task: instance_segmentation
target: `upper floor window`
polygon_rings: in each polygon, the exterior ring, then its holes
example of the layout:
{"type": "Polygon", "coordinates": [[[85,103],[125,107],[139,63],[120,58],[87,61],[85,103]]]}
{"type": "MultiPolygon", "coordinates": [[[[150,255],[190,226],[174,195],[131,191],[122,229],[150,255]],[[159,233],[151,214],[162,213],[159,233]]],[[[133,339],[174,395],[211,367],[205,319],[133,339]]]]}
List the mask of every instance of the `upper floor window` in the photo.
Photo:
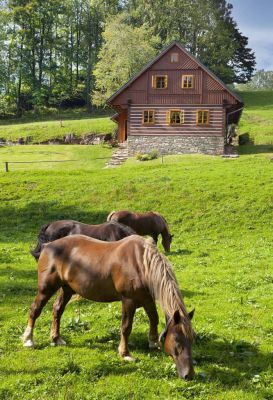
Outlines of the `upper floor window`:
{"type": "Polygon", "coordinates": [[[179,60],[179,54],[177,53],[171,53],[171,63],[177,63],[179,60]]]}
{"type": "Polygon", "coordinates": [[[183,124],[184,122],[184,111],[182,110],[170,110],[167,114],[167,119],[168,124],[172,125],[176,125],[183,124]]]}
{"type": "Polygon", "coordinates": [[[152,88],[157,89],[166,89],[168,85],[168,76],[166,75],[156,75],[152,76],[152,88]]]}
{"type": "Polygon", "coordinates": [[[155,111],[153,110],[145,110],[143,111],[142,122],[144,124],[151,124],[155,123],[155,111]]]}
{"type": "Polygon", "coordinates": [[[209,124],[210,114],[209,110],[198,110],[197,113],[197,125],[207,125],[209,124]]]}
{"type": "Polygon", "coordinates": [[[182,78],[182,88],[188,89],[193,88],[193,75],[183,75],[182,78]]]}

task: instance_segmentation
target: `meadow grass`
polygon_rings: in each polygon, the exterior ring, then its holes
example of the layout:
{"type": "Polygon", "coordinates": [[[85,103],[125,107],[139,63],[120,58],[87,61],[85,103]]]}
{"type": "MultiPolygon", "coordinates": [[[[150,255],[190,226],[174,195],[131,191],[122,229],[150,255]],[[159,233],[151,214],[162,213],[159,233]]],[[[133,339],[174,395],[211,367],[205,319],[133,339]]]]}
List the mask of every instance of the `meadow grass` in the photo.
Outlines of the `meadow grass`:
{"type": "MultiPolygon", "coordinates": [[[[1,159],[26,157],[35,160],[43,156],[47,157],[76,158],[81,153],[86,161],[81,163],[56,164],[50,169],[44,164],[34,164],[20,169],[14,164],[9,173],[0,172],[1,197],[0,210],[0,376],[0,399],[182,399],[253,400],[273,398],[272,364],[273,352],[273,305],[272,301],[273,279],[272,252],[273,164],[270,160],[271,154],[244,155],[237,159],[228,160],[210,156],[167,156],[163,164],[158,160],[142,163],[131,159],[118,169],[104,170],[101,160],[96,160],[97,147],[71,146],[17,146],[9,150],[0,148],[1,159]],[[34,246],[40,226],[51,220],[69,218],[97,224],[105,220],[112,209],[157,210],[168,220],[174,240],[169,257],[172,263],[188,309],[195,307],[196,311],[193,323],[197,335],[193,353],[197,375],[193,382],[179,380],[171,360],[162,352],[150,352],[147,343],[148,321],[142,309],[136,313],[130,346],[137,362],[126,364],[117,355],[121,309],[120,303],[104,304],[94,303],[83,300],[69,303],[62,319],[62,333],[69,346],[60,348],[51,348],[49,338],[52,300],[37,321],[35,335],[37,349],[23,349],[20,339],[26,324],[28,309],[35,295],[37,278],[36,263],[29,253],[29,248],[34,246]]],[[[164,325],[164,318],[161,312],[160,330],[164,325]]],[[[109,150],[105,148],[104,156],[109,157],[109,150]]]]}
{"type": "MultiPolygon", "coordinates": [[[[261,152],[266,151],[265,145],[272,145],[273,145],[273,91],[257,91],[255,92],[241,92],[239,93],[245,103],[245,108],[240,122],[239,129],[240,134],[243,133],[248,133],[253,144],[257,145],[256,150],[261,152]]],[[[240,150],[244,151],[243,145],[240,150]]],[[[272,146],[271,147],[270,151],[272,151],[272,146]]]]}
{"type": "Polygon", "coordinates": [[[20,138],[27,139],[25,138],[30,137],[32,143],[37,143],[49,141],[55,139],[63,139],[68,134],[72,134],[78,138],[82,138],[87,135],[92,134],[102,134],[113,133],[117,125],[108,117],[100,117],[69,119],[62,120],[62,124],[58,118],[51,120],[51,119],[44,121],[44,120],[32,122],[27,121],[19,122],[10,121],[9,125],[6,120],[5,123],[0,126],[0,138],[2,139],[16,142],[20,138]]]}

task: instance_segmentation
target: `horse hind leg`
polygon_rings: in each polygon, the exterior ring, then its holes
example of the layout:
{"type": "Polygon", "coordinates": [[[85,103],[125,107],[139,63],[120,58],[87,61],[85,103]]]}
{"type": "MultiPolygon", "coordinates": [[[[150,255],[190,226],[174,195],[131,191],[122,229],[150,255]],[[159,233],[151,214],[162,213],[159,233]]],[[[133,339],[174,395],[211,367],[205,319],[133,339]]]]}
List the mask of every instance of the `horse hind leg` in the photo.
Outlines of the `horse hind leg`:
{"type": "Polygon", "coordinates": [[[122,302],[122,315],[121,334],[121,338],[118,350],[120,355],[124,360],[129,361],[134,361],[130,354],[128,346],[128,341],[132,328],[133,320],[136,308],[135,304],[134,304],[133,300],[129,299],[123,299],[122,302]]]}
{"type": "Polygon", "coordinates": [[[27,328],[26,328],[22,338],[24,347],[32,347],[34,346],[33,335],[34,327],[36,319],[38,318],[41,313],[42,310],[52,296],[56,291],[59,288],[51,288],[53,287],[42,290],[39,290],[37,295],[35,299],[30,308],[30,310],[27,328]]]}
{"type": "Polygon", "coordinates": [[[150,329],[148,338],[149,344],[149,348],[152,349],[161,349],[161,345],[159,341],[158,328],[159,319],[155,303],[154,302],[150,302],[150,303],[144,305],[144,308],[148,316],[150,324],[150,329]]]}
{"type": "Polygon", "coordinates": [[[67,304],[71,298],[74,292],[70,287],[66,286],[60,289],[60,293],[53,305],[53,318],[52,322],[51,333],[52,345],[58,346],[59,345],[64,345],[67,343],[61,338],[60,333],[60,323],[61,317],[67,304]]]}

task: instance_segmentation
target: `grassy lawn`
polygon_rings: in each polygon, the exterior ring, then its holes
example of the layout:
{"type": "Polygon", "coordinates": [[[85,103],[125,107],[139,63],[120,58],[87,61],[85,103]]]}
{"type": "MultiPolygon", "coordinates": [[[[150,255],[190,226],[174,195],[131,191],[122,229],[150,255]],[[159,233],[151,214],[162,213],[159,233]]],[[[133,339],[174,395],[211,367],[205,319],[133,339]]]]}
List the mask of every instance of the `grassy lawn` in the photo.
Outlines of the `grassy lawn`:
{"type": "MultiPolygon", "coordinates": [[[[272,368],[273,354],[273,269],[272,260],[273,164],[270,160],[272,154],[244,155],[237,159],[229,160],[206,156],[168,156],[161,165],[160,160],[143,163],[131,159],[121,167],[113,170],[100,169],[105,161],[97,160],[97,148],[93,146],[43,146],[31,147],[17,146],[11,149],[0,148],[1,159],[65,159],[83,156],[85,161],[81,163],[56,164],[51,168],[44,164],[20,167],[14,163],[9,173],[0,172],[0,288],[0,399],[154,399],[187,399],[248,400],[273,398],[272,368]],[[23,348],[20,339],[26,324],[28,309],[35,295],[37,278],[35,262],[28,250],[34,245],[40,226],[49,220],[71,218],[92,223],[101,223],[112,209],[156,210],[162,213],[169,222],[174,240],[170,257],[188,308],[196,307],[194,326],[197,336],[193,351],[197,375],[193,382],[185,382],[178,379],[171,360],[164,353],[149,352],[147,343],[148,321],[142,309],[137,312],[130,341],[132,353],[138,361],[128,364],[117,356],[121,307],[120,303],[98,304],[82,300],[69,303],[62,319],[62,333],[69,346],[60,348],[51,348],[49,338],[52,301],[46,308],[37,322],[36,331],[37,348],[32,350],[23,348]]],[[[109,156],[109,150],[104,148],[102,155],[109,156]]],[[[160,327],[164,326],[162,313],[160,327]]]]}
{"type": "Polygon", "coordinates": [[[23,170],[27,171],[38,170],[46,171],[53,170],[64,171],[71,170],[75,170],[82,168],[89,170],[99,169],[104,167],[107,160],[111,157],[112,149],[105,145],[86,146],[78,145],[28,145],[26,146],[16,146],[0,148],[0,172],[4,171],[4,163],[9,161],[9,170],[12,171],[23,170]],[[55,161],[64,161],[55,163],[55,161]]]}
{"type": "MultiPolygon", "coordinates": [[[[273,91],[259,91],[255,92],[241,92],[239,93],[246,105],[240,124],[239,129],[240,133],[248,133],[250,137],[254,144],[258,146],[255,150],[262,152],[266,150],[264,146],[266,145],[273,145],[273,91]]],[[[273,150],[273,146],[271,146],[270,152],[273,150]]],[[[241,151],[244,151],[243,146],[241,151]]]]}
{"type": "Polygon", "coordinates": [[[89,134],[105,134],[114,132],[116,125],[113,121],[110,120],[109,116],[104,117],[98,117],[86,118],[64,119],[61,126],[60,120],[56,119],[54,120],[38,121],[32,122],[26,121],[18,122],[12,121],[8,124],[6,120],[4,124],[0,125],[0,138],[7,140],[16,141],[20,138],[24,138],[31,137],[31,141],[34,143],[38,143],[60,138],[61,139],[68,134],[73,134],[77,137],[81,138],[89,134]]]}

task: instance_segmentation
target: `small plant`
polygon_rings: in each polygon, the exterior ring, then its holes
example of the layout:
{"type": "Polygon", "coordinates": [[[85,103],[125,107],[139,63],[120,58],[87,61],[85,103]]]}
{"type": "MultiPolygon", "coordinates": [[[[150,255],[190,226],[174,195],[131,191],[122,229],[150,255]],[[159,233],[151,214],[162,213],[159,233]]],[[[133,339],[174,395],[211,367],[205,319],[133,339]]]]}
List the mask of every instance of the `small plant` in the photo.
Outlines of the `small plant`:
{"type": "Polygon", "coordinates": [[[159,158],[158,157],[158,152],[157,150],[153,150],[149,153],[145,154],[138,153],[136,156],[136,159],[139,161],[147,161],[155,159],[159,158]]]}

